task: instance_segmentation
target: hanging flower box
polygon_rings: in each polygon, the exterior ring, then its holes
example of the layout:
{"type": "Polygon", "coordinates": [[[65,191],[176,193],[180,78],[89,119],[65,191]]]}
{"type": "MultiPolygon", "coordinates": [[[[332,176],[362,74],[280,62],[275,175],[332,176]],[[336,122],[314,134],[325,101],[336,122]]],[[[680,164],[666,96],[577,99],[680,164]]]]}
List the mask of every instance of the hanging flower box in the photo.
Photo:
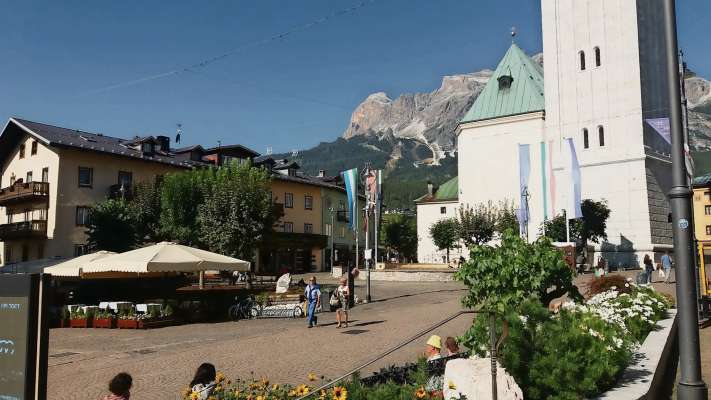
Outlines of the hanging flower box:
{"type": "Polygon", "coordinates": [[[92,324],[93,320],[84,318],[82,319],[71,319],[69,322],[69,327],[74,328],[87,328],[92,327],[92,324]]]}
{"type": "Polygon", "coordinates": [[[138,329],[139,327],[139,321],[135,319],[118,319],[117,322],[117,327],[120,329],[138,329]]]}
{"type": "Polygon", "coordinates": [[[114,324],[115,319],[111,317],[107,317],[109,318],[95,318],[93,321],[93,327],[96,328],[113,329],[115,326],[115,322],[114,324]]]}

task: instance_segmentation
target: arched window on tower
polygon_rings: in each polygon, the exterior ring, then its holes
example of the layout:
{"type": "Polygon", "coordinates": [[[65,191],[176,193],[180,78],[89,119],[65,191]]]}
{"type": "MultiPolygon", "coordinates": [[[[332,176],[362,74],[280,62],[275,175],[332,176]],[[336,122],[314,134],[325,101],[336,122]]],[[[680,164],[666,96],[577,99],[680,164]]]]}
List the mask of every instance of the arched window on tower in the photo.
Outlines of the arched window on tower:
{"type": "Polygon", "coordinates": [[[605,135],[604,128],[601,124],[600,126],[598,126],[599,145],[601,147],[604,147],[605,145],[605,135]]]}
{"type": "Polygon", "coordinates": [[[579,53],[580,69],[582,71],[586,69],[586,64],[585,55],[584,51],[581,50],[579,53]]]}
{"type": "Polygon", "coordinates": [[[600,67],[601,65],[601,52],[599,47],[595,47],[594,49],[595,59],[595,63],[597,67],[600,67]]]}
{"type": "Polygon", "coordinates": [[[584,128],[583,131],[583,145],[584,149],[588,149],[589,147],[589,133],[587,128],[584,128]]]}

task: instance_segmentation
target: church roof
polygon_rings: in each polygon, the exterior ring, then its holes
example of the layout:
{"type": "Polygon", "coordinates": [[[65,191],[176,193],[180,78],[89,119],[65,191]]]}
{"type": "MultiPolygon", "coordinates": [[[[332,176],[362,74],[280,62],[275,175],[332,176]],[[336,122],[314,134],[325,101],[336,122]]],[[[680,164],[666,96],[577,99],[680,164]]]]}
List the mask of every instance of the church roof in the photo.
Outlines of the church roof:
{"type": "Polygon", "coordinates": [[[480,94],[471,108],[465,115],[461,123],[471,122],[534,112],[543,111],[545,107],[544,94],[544,80],[542,67],[534,61],[519,47],[513,43],[499,64],[496,70],[484,89],[480,94]],[[507,76],[514,79],[507,84],[501,80],[506,80],[507,76]]]}
{"type": "Polygon", "coordinates": [[[424,195],[419,198],[414,200],[416,203],[433,202],[437,202],[454,201],[458,200],[458,195],[459,191],[458,184],[458,177],[454,177],[437,188],[432,195],[428,194],[424,195]]]}

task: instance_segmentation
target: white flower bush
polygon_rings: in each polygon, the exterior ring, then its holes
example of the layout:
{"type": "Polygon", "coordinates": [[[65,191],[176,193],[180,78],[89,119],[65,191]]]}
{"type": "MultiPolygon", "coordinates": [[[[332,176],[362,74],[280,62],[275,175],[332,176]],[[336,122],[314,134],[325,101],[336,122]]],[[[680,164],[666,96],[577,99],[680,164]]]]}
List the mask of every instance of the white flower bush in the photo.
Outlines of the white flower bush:
{"type": "MultiPolygon", "coordinates": [[[[633,338],[637,344],[641,343],[649,332],[653,329],[657,321],[662,318],[665,312],[670,306],[666,299],[650,286],[639,286],[627,281],[625,285],[631,293],[622,293],[614,286],[608,290],[595,295],[582,304],[571,302],[563,304],[563,309],[579,313],[589,313],[597,316],[607,323],[616,325],[633,338]]],[[[621,338],[609,338],[612,342],[612,347],[619,348],[625,344],[621,338]]],[[[590,335],[597,338],[601,338],[600,334],[592,330],[588,330],[590,335]]]]}

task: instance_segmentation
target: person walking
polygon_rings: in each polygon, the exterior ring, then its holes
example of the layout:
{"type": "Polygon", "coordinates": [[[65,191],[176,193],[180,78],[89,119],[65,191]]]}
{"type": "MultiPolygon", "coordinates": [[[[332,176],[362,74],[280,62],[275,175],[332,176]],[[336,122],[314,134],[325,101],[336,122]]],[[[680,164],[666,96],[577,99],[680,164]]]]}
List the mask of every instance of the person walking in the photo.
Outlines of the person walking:
{"type": "Polygon", "coordinates": [[[651,284],[654,270],[654,266],[652,260],[649,255],[650,254],[646,254],[643,261],[645,267],[646,277],[647,284],[651,284]]]}
{"type": "Polygon", "coordinates": [[[316,309],[320,306],[321,296],[320,286],[316,282],[316,278],[317,277],[313,276],[309,279],[309,283],[306,287],[304,293],[307,303],[307,314],[308,328],[312,328],[313,326],[317,325],[317,318],[315,315],[316,309]]]}
{"type": "Polygon", "coordinates": [[[348,320],[349,300],[350,294],[349,289],[346,278],[342,277],[339,282],[339,286],[336,290],[336,294],[338,298],[339,303],[339,307],[336,311],[336,318],[337,324],[336,328],[348,327],[348,320]]]}
{"type": "Polygon", "coordinates": [[[111,394],[104,397],[103,400],[129,400],[130,396],[130,390],[132,386],[132,379],[131,375],[125,372],[122,372],[113,377],[109,384],[108,388],[111,394]]]}
{"type": "Polygon", "coordinates": [[[670,256],[668,251],[665,251],[665,253],[661,258],[661,262],[663,270],[665,274],[664,283],[669,283],[671,272],[672,264],[672,260],[670,256]]]}
{"type": "Polygon", "coordinates": [[[203,363],[198,368],[190,384],[191,391],[197,394],[198,400],[207,400],[212,394],[216,385],[216,369],[214,365],[210,363],[203,363]]]}

